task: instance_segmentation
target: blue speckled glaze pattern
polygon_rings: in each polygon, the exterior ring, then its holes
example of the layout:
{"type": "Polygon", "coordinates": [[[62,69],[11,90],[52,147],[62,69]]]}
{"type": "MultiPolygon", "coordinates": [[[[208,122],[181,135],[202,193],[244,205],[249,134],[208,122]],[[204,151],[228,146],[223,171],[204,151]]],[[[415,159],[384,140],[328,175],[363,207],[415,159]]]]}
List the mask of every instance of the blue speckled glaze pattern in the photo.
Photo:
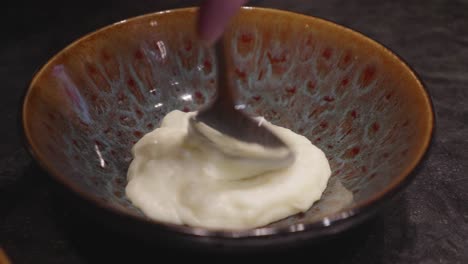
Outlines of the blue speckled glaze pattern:
{"type": "MultiPolygon", "coordinates": [[[[308,23],[279,16],[267,26],[260,19],[269,19],[267,14],[252,17],[245,14],[228,33],[228,43],[234,59],[232,70],[241,95],[240,103],[249,114],[263,116],[272,122],[304,135],[321,148],[330,160],[334,181],[338,179],[355,197],[350,207],[379,193],[407,167],[412,152],[420,143],[417,139],[418,132],[423,126],[419,112],[413,109],[414,99],[407,87],[413,77],[392,69],[401,66],[396,58],[359,39],[354,33],[335,28],[330,31],[321,22],[312,20],[308,23]]],[[[131,159],[131,148],[144,134],[156,128],[163,117],[172,110],[192,111],[207,103],[214,94],[215,68],[212,51],[201,47],[197,42],[192,29],[170,19],[161,19],[164,14],[145,17],[101,31],[80,41],[57,56],[39,73],[32,85],[36,99],[29,101],[35,108],[31,113],[31,129],[37,132],[37,147],[44,156],[55,161],[55,170],[66,171],[70,178],[93,195],[131,214],[140,214],[125,197],[126,172],[131,159]]],[[[312,208],[310,212],[322,210],[320,204],[312,208]]],[[[274,225],[288,225],[291,221],[282,221],[274,225]]],[[[294,221],[304,221],[309,218],[290,218],[294,221]]],[[[186,19],[194,19],[192,12],[186,19]]]]}

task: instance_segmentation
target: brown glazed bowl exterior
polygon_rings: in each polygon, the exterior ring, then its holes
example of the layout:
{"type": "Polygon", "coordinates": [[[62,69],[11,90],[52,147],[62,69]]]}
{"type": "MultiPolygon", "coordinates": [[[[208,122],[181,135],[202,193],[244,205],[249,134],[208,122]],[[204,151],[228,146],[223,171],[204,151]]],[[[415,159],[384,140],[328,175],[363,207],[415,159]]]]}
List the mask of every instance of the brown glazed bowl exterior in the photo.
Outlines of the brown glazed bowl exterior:
{"type": "Polygon", "coordinates": [[[165,114],[175,109],[192,111],[207,103],[214,94],[215,69],[212,50],[203,48],[197,40],[195,30],[196,8],[189,8],[150,14],[117,23],[81,38],[57,54],[35,75],[26,94],[22,110],[22,123],[28,147],[36,160],[50,175],[85,202],[92,215],[118,230],[123,230],[138,236],[182,242],[192,245],[217,244],[244,247],[283,245],[296,241],[308,241],[332,236],[359,223],[374,213],[389,197],[406,184],[429,148],[434,127],[434,116],[429,95],[413,71],[393,53],[374,41],[350,29],[313,17],[277,10],[258,8],[243,8],[227,33],[226,44],[233,57],[232,71],[240,91],[241,102],[249,114],[263,116],[272,122],[304,135],[323,150],[329,159],[332,170],[332,179],[322,201],[317,203],[307,213],[294,216],[265,227],[240,231],[207,229],[175,225],[149,220],[125,198],[126,173],[131,157],[130,151],[133,144],[146,133],[156,128],[165,114]],[[342,205],[331,186],[338,184],[352,195],[352,200],[342,205]]]}

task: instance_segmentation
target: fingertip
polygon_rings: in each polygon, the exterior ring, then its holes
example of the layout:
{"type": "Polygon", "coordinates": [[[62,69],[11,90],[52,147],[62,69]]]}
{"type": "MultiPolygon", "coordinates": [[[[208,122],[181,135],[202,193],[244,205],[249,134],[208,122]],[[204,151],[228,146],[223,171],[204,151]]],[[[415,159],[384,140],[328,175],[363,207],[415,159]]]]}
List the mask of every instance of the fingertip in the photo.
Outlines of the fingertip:
{"type": "Polygon", "coordinates": [[[213,45],[222,34],[231,19],[235,15],[242,5],[249,1],[245,0],[231,0],[227,1],[215,0],[204,0],[200,7],[197,27],[199,36],[202,42],[208,45],[213,45]]]}

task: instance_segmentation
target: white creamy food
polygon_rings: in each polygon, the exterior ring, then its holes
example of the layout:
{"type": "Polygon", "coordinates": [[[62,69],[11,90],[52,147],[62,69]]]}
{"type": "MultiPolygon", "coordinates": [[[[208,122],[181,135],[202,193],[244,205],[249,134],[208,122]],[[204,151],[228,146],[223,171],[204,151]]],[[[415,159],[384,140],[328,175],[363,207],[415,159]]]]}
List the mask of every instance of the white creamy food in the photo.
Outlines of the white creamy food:
{"type": "Polygon", "coordinates": [[[265,121],[266,125],[295,151],[295,162],[289,167],[272,171],[261,171],[255,164],[245,165],[222,155],[212,147],[198,140],[188,132],[188,119],[196,113],[184,113],[180,111],[173,111],[164,118],[160,127],[149,133],[136,143],[132,150],[133,160],[128,171],[128,184],[126,188],[126,195],[135,206],[139,208],[150,218],[160,221],[206,228],[241,229],[260,227],[297,213],[307,211],[321,196],[327,185],[331,172],[328,161],[324,153],[306,138],[288,129],[273,125],[265,121]]]}

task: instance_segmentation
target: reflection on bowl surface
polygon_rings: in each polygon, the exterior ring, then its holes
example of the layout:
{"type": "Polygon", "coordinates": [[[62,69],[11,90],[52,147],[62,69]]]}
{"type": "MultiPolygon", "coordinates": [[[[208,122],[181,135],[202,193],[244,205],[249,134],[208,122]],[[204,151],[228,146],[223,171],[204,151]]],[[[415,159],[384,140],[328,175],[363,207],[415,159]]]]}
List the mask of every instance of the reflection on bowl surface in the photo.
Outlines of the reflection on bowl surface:
{"type": "MultiPolygon", "coordinates": [[[[240,12],[227,36],[227,43],[235,62],[230,66],[240,91],[240,106],[250,114],[263,116],[273,123],[288,128],[307,137],[324,151],[329,159],[333,175],[323,202],[316,205],[306,214],[289,218],[265,228],[237,233],[217,232],[221,236],[252,236],[286,231],[319,230],[335,223],[353,220],[353,215],[367,212],[372,205],[376,205],[405,182],[428,148],[433,128],[433,116],[429,96],[411,70],[393,54],[375,42],[353,31],[319,19],[277,10],[246,8],[240,12]],[[346,194],[348,198],[338,202],[327,196],[338,191],[346,194]],[[327,202],[336,205],[332,211],[320,206],[327,202]]],[[[192,111],[207,103],[214,94],[216,74],[212,50],[204,48],[197,42],[193,22],[196,18],[196,9],[183,9],[147,15],[107,27],[79,40],[58,54],[43,67],[34,78],[26,96],[23,109],[23,123],[27,140],[35,157],[49,173],[81,196],[98,204],[105,209],[132,216],[135,223],[148,221],[125,197],[126,174],[131,158],[130,150],[134,143],[146,133],[155,129],[162,118],[173,109],[192,111]]],[[[212,235],[216,233],[194,231],[188,227],[168,226],[180,232],[212,235]]]]}

